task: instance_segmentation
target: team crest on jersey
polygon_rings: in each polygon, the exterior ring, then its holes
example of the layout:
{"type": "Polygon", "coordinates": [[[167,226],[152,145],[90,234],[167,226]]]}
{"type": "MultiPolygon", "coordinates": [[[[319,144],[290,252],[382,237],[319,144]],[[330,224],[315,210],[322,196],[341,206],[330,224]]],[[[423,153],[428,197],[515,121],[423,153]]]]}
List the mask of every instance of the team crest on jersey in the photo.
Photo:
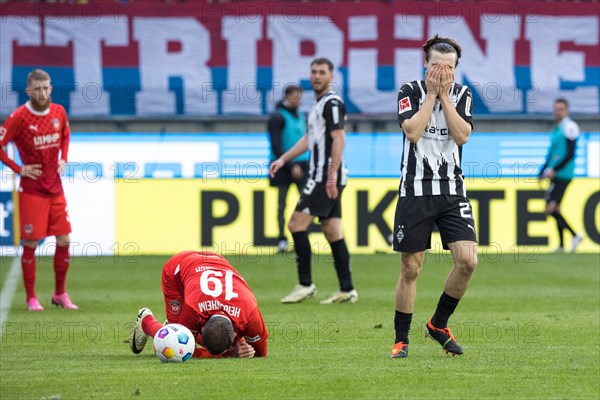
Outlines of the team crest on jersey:
{"type": "Polygon", "coordinates": [[[170,306],[171,312],[175,315],[179,315],[181,308],[180,301],[178,300],[171,300],[170,302],[170,306]]]}
{"type": "Polygon", "coordinates": [[[403,239],[404,237],[404,233],[403,230],[404,226],[403,225],[399,225],[396,234],[396,238],[399,244],[403,239]]]}
{"type": "Polygon", "coordinates": [[[55,117],[52,121],[52,124],[55,130],[58,130],[60,126],[60,123],[58,119],[56,118],[55,117]]]}
{"type": "Polygon", "coordinates": [[[32,224],[27,224],[22,228],[24,228],[24,232],[28,235],[32,234],[33,228],[32,224]]]}
{"type": "Polygon", "coordinates": [[[403,98],[398,102],[399,109],[399,113],[403,113],[403,112],[412,110],[412,107],[411,102],[409,97],[408,96],[403,98]]]}

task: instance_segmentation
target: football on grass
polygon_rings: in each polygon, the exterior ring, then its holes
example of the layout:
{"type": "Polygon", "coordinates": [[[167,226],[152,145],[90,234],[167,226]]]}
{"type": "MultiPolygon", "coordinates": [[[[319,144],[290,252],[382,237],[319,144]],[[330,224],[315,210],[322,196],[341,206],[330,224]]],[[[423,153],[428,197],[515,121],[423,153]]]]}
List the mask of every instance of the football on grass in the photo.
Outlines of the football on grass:
{"type": "Polygon", "coordinates": [[[153,344],[156,355],[162,362],[183,362],[192,357],[195,347],[195,342],[192,332],[186,327],[179,324],[168,324],[161,328],[155,335],[153,339],[153,344]]]}

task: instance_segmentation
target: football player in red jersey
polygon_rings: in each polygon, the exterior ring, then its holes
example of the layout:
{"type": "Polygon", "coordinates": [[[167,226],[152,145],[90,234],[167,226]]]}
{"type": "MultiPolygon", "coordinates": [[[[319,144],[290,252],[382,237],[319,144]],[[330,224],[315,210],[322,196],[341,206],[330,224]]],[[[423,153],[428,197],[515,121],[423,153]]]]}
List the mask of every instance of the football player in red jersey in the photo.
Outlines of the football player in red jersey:
{"type": "MultiPolygon", "coordinates": [[[[267,341],[268,333],[254,295],[244,279],[223,256],[211,252],[185,251],[175,255],[164,265],[162,273],[162,288],[168,323],[179,323],[190,329],[196,338],[196,342],[202,346],[194,351],[194,357],[206,358],[219,357],[267,357],[267,341]]],[[[143,350],[149,337],[153,337],[164,325],[156,320],[148,307],[139,310],[135,326],[127,340],[133,353],[138,354],[143,350]]]]}
{"type": "Polygon", "coordinates": [[[12,113],[0,128],[0,160],[16,173],[21,175],[19,191],[20,233],[23,243],[23,254],[21,260],[28,309],[32,311],[44,310],[37,298],[35,291],[36,265],[35,251],[39,240],[49,236],[56,236],[56,249],[54,258],[55,286],[52,303],[67,309],[76,309],[65,289],[66,276],[70,261],[69,248],[69,234],[71,230],[66,201],[60,176],[63,172],[67,161],[70,133],[67,116],[63,106],[51,102],[52,87],[49,74],[37,68],[28,74],[26,92],[30,100],[12,113]],[[19,166],[5,153],[4,146],[11,141],[16,145],[23,165],[19,166]]]}

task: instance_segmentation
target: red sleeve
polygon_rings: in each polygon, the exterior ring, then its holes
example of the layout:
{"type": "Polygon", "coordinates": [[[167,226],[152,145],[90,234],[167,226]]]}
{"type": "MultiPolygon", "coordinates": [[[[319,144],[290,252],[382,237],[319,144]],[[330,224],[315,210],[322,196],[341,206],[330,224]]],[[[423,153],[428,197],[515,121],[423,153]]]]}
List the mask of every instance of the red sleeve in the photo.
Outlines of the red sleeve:
{"type": "Polygon", "coordinates": [[[197,347],[194,352],[193,355],[194,358],[210,358],[211,354],[203,347],[197,347]]]}
{"type": "Polygon", "coordinates": [[[21,167],[16,164],[13,160],[9,158],[5,150],[5,147],[21,129],[21,118],[18,117],[16,112],[11,114],[5,122],[0,129],[0,161],[9,167],[10,169],[19,174],[21,173],[21,167]]]}
{"type": "Polygon", "coordinates": [[[178,322],[175,322],[187,327],[191,331],[193,335],[200,337],[200,332],[199,317],[193,308],[188,305],[184,302],[182,305],[178,322]]]}
{"type": "Polygon", "coordinates": [[[265,339],[255,343],[251,343],[251,344],[254,348],[256,352],[254,357],[266,357],[268,352],[268,347],[267,340],[265,339]]]}
{"type": "Polygon", "coordinates": [[[218,355],[214,355],[209,352],[206,348],[202,347],[197,347],[193,353],[193,357],[198,358],[229,358],[233,356],[233,351],[229,350],[224,353],[218,355]]]}
{"type": "Polygon", "coordinates": [[[244,333],[244,338],[248,344],[249,344],[256,350],[255,357],[266,357],[268,352],[268,332],[261,314],[257,306],[251,314],[247,327],[244,333]]]}
{"type": "Polygon", "coordinates": [[[68,153],[70,141],[70,127],[66,113],[63,108],[62,111],[63,117],[64,119],[62,135],[61,154],[61,159],[67,162],[68,158],[68,153]]]}

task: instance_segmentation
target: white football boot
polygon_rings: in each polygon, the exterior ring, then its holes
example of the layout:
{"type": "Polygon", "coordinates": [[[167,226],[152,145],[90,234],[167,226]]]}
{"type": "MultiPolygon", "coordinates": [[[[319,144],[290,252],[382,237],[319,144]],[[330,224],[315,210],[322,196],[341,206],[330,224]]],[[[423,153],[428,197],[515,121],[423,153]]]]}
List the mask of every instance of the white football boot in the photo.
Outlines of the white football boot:
{"type": "Polygon", "coordinates": [[[320,304],[348,303],[354,303],[358,301],[358,292],[354,289],[348,292],[340,291],[335,293],[329,298],[320,302],[320,304]]]}
{"type": "Polygon", "coordinates": [[[145,334],[142,328],[142,321],[145,317],[149,315],[153,315],[149,308],[143,308],[139,310],[137,317],[136,322],[129,336],[125,342],[129,343],[131,349],[134,354],[138,354],[142,352],[148,340],[148,335],[145,334]]]}
{"type": "Polygon", "coordinates": [[[311,286],[306,286],[298,284],[294,288],[290,294],[281,299],[281,303],[288,304],[294,303],[298,303],[308,298],[314,297],[317,292],[317,287],[313,284],[309,285],[311,286]]]}
{"type": "Polygon", "coordinates": [[[576,250],[576,249],[583,240],[583,236],[578,234],[573,237],[572,242],[571,248],[571,252],[575,252],[576,250]]]}

